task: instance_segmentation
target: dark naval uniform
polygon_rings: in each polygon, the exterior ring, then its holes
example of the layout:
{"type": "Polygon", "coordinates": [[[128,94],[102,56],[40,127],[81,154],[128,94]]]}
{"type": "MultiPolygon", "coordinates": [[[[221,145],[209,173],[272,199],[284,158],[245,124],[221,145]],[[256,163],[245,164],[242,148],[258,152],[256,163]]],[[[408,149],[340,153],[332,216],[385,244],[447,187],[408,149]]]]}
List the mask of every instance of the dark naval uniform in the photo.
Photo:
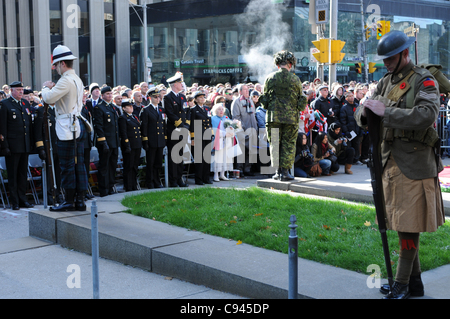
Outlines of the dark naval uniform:
{"type": "Polygon", "coordinates": [[[109,104],[103,100],[94,109],[94,128],[96,139],[96,146],[98,149],[99,154],[98,177],[99,192],[101,197],[114,193],[115,176],[118,159],[119,135],[119,129],[118,124],[119,112],[111,101],[109,104]]]}
{"type": "Polygon", "coordinates": [[[209,107],[197,105],[191,109],[191,126],[190,124],[191,139],[195,140],[193,149],[194,151],[195,178],[195,182],[197,185],[212,184],[210,180],[211,164],[211,147],[212,133],[211,112],[209,107]]]}
{"type": "Polygon", "coordinates": [[[145,108],[141,116],[142,126],[143,146],[146,151],[146,186],[149,188],[162,188],[159,178],[160,171],[162,167],[163,155],[163,151],[166,144],[166,116],[160,102],[160,104],[156,107],[152,104],[145,108]]]}
{"type": "Polygon", "coordinates": [[[31,136],[32,126],[32,116],[29,102],[24,99],[17,101],[11,96],[10,98],[3,100],[0,112],[0,133],[3,137],[2,150],[5,157],[6,165],[8,176],[8,183],[10,194],[11,207],[16,210],[21,206],[25,207],[32,206],[28,202],[26,196],[26,190],[28,166],[28,156],[32,149],[32,140],[31,136]]]}
{"type": "Polygon", "coordinates": [[[121,146],[123,158],[123,173],[124,187],[125,191],[137,190],[137,180],[138,168],[140,161],[140,157],[142,145],[141,132],[141,124],[137,117],[133,114],[124,113],[118,120],[121,143],[121,146]]]}
{"type": "MultiPolygon", "coordinates": [[[[164,96],[164,105],[167,117],[167,137],[168,135],[167,143],[169,155],[169,186],[174,187],[179,186],[184,187],[188,186],[182,179],[183,165],[183,151],[187,141],[187,136],[184,140],[183,137],[179,132],[179,137],[174,137],[172,136],[177,130],[183,133],[182,128],[186,129],[186,133],[188,133],[190,122],[190,112],[185,95],[181,93],[177,94],[172,91],[164,96]],[[172,153],[172,151],[176,145],[175,153],[172,153]]],[[[172,83],[179,80],[175,77],[169,79],[168,82],[172,83]]]]}

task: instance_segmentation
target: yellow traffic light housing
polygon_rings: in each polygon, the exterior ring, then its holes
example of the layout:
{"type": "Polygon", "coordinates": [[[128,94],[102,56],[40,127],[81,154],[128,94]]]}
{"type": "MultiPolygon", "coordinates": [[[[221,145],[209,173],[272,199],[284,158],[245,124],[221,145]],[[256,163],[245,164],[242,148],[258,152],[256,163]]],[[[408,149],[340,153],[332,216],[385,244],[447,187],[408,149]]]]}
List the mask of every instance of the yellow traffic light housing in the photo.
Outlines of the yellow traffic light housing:
{"type": "Polygon", "coordinates": [[[385,21],[384,25],[383,34],[383,35],[389,32],[390,32],[390,21],[385,21]]]}
{"type": "Polygon", "coordinates": [[[321,39],[316,41],[312,41],[312,44],[320,51],[316,53],[313,53],[313,55],[319,63],[328,63],[329,57],[329,40],[327,39],[321,39]]]}
{"type": "Polygon", "coordinates": [[[378,21],[377,26],[377,40],[381,39],[381,38],[383,35],[383,26],[385,21],[378,21]]]}
{"type": "Polygon", "coordinates": [[[378,68],[375,68],[376,63],[374,62],[369,62],[369,73],[371,73],[376,72],[374,71],[378,68]]]}
{"type": "Polygon", "coordinates": [[[356,71],[356,73],[361,74],[362,72],[362,64],[360,63],[355,63],[356,71]]]}
{"type": "Polygon", "coordinates": [[[387,21],[381,20],[377,22],[377,39],[379,39],[385,34],[389,32],[390,32],[390,21],[387,21]]]}
{"type": "Polygon", "coordinates": [[[365,29],[365,35],[366,41],[369,40],[369,39],[371,35],[371,28],[367,27],[365,29]]]}
{"type": "Polygon", "coordinates": [[[341,53],[341,51],[345,45],[346,42],[338,40],[332,40],[331,43],[331,59],[330,63],[340,63],[343,59],[345,55],[345,53],[341,53]]]}
{"type": "Polygon", "coordinates": [[[330,39],[321,39],[316,41],[312,41],[312,44],[320,51],[312,54],[319,63],[340,63],[343,59],[346,53],[341,53],[341,51],[345,45],[345,41],[335,40],[331,40],[331,62],[330,59],[330,49],[329,45],[330,39]]]}

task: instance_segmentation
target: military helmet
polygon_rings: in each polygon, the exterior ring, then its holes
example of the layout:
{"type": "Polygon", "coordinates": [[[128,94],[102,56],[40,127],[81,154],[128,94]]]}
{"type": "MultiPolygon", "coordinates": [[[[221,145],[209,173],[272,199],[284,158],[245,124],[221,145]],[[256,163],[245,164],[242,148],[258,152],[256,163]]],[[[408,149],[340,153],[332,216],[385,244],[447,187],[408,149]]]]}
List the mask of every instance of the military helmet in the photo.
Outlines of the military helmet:
{"type": "Polygon", "coordinates": [[[393,56],[399,53],[408,48],[411,44],[415,42],[415,37],[409,37],[402,31],[395,30],[387,33],[382,37],[378,43],[377,48],[377,54],[374,59],[377,60],[382,60],[393,56]]]}
{"type": "Polygon", "coordinates": [[[293,53],[286,50],[282,50],[274,54],[274,61],[275,65],[279,65],[283,63],[283,62],[287,63],[291,63],[294,68],[296,65],[296,59],[293,53]]]}

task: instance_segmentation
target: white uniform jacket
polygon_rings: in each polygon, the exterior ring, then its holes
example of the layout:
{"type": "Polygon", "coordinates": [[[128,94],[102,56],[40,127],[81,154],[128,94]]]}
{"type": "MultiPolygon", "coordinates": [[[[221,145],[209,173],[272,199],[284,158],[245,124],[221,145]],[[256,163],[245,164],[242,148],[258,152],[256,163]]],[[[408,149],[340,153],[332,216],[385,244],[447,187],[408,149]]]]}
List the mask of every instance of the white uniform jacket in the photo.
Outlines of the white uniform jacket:
{"type": "MultiPolygon", "coordinates": [[[[56,132],[59,139],[64,141],[73,140],[73,115],[78,116],[82,109],[82,102],[84,86],[80,78],[76,75],[75,71],[71,69],[64,73],[56,84],[52,89],[46,88],[42,89],[42,97],[45,102],[50,105],[55,105],[56,123],[56,132]]],[[[80,128],[79,121],[75,119],[76,138],[78,138],[80,134],[80,128]]]]}

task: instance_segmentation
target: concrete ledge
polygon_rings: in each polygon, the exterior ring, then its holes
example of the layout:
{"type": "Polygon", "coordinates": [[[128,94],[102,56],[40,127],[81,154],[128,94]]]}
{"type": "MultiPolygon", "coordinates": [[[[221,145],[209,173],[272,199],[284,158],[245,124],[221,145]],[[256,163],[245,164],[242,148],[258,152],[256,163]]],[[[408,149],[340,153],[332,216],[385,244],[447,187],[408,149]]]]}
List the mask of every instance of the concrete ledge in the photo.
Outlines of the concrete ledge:
{"type": "Polygon", "coordinates": [[[292,185],[295,185],[301,183],[305,183],[315,181],[315,179],[305,178],[297,178],[297,177],[292,181],[280,181],[269,178],[268,179],[258,180],[256,184],[257,184],[258,187],[267,188],[271,188],[279,190],[283,190],[286,191],[291,189],[292,185]]]}
{"type": "Polygon", "coordinates": [[[62,213],[52,212],[48,210],[30,211],[28,212],[29,224],[29,234],[34,237],[42,239],[55,243],[57,242],[56,222],[60,219],[69,218],[74,216],[85,215],[90,214],[90,209],[85,212],[66,212],[62,213]]]}
{"type": "MultiPolygon", "coordinates": [[[[205,234],[124,213],[103,213],[98,216],[99,236],[99,253],[102,257],[164,275],[171,276],[197,284],[204,285],[214,289],[253,298],[266,298],[271,299],[288,298],[288,255],[244,244],[239,245],[234,241],[205,234]]],[[[299,259],[298,298],[336,298],[336,292],[328,289],[331,281],[338,290],[352,282],[356,291],[347,293],[341,298],[379,298],[378,293],[369,289],[363,289],[366,281],[365,275],[306,260],[299,259]],[[317,280],[322,283],[318,287],[317,280]]],[[[30,233],[39,234],[56,239],[55,243],[91,255],[91,237],[90,214],[76,213],[63,215],[45,211],[31,211],[30,216],[30,233]]]]}

